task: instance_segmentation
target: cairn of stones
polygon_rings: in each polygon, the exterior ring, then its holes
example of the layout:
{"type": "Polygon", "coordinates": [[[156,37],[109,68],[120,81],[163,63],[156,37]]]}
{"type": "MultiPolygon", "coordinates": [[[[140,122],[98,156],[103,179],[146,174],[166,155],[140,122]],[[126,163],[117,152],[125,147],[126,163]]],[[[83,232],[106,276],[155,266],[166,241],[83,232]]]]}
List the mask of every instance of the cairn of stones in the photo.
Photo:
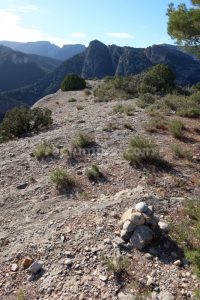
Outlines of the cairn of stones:
{"type": "Polygon", "coordinates": [[[122,227],[121,234],[121,238],[127,243],[129,247],[133,248],[142,249],[152,242],[153,238],[157,238],[163,233],[161,232],[167,233],[169,229],[168,225],[164,222],[160,221],[158,217],[154,215],[154,211],[153,206],[149,206],[146,202],[141,202],[136,204],[135,208],[131,208],[124,212],[121,218],[120,223],[121,229],[122,227]]]}

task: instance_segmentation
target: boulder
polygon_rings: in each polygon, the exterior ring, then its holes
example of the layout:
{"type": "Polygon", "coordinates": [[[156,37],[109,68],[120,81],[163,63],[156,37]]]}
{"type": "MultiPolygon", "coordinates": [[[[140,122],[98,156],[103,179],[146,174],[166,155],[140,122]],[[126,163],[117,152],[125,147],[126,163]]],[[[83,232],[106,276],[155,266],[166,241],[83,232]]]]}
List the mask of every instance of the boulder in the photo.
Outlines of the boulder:
{"type": "Polygon", "coordinates": [[[27,272],[28,270],[28,273],[33,274],[35,274],[39,272],[42,268],[42,263],[36,261],[28,268],[27,272]]]}
{"type": "Polygon", "coordinates": [[[129,232],[133,232],[135,230],[136,226],[137,225],[133,224],[130,220],[129,220],[125,221],[125,222],[123,226],[123,230],[124,230],[129,233],[129,232]]]}
{"type": "Polygon", "coordinates": [[[130,238],[129,242],[131,247],[136,248],[141,250],[142,249],[148,244],[152,241],[153,237],[153,233],[151,229],[147,226],[145,225],[141,225],[143,226],[138,226],[130,238]]]}

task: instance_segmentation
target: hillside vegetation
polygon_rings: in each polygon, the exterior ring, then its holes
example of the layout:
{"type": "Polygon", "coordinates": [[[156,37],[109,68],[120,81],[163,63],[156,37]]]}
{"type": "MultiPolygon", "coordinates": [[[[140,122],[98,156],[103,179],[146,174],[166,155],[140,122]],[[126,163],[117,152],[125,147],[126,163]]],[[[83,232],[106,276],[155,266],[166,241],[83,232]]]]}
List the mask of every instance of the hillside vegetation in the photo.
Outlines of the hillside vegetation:
{"type": "Polygon", "coordinates": [[[140,74],[156,64],[163,64],[168,66],[172,71],[178,85],[185,85],[190,86],[199,82],[200,80],[200,62],[189,55],[180,51],[175,47],[171,47],[167,45],[156,45],[144,49],[140,49],[128,47],[121,47],[114,45],[108,47],[102,43],[96,40],[91,42],[87,49],[82,53],[75,56],[67,60],[57,67],[55,71],[45,76],[40,80],[38,82],[23,88],[7,92],[3,94],[14,101],[18,101],[30,105],[34,103],[43,96],[54,93],[58,90],[63,79],[67,75],[72,74],[76,74],[85,78],[85,79],[94,78],[103,78],[107,76],[113,76],[117,77],[124,76],[132,76],[140,74]]]}

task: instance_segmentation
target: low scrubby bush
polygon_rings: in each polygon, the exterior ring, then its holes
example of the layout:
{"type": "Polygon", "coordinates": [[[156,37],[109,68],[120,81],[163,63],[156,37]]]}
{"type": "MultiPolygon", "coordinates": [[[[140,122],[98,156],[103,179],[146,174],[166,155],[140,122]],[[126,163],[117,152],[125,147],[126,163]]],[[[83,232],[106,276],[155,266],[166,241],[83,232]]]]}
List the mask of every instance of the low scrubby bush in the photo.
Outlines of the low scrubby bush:
{"type": "Polygon", "coordinates": [[[93,146],[95,143],[95,138],[92,136],[84,132],[79,132],[76,136],[73,142],[73,146],[79,148],[85,148],[93,146]]]}
{"type": "Polygon", "coordinates": [[[144,128],[145,126],[146,131],[153,133],[151,132],[157,132],[159,130],[166,130],[167,128],[167,123],[165,119],[162,118],[164,117],[158,116],[151,118],[149,122],[145,123],[144,128]]]}
{"type": "Polygon", "coordinates": [[[20,107],[16,107],[11,110],[7,112],[1,124],[0,125],[0,142],[3,142],[11,139],[17,137],[19,137],[32,131],[35,131],[40,130],[44,128],[48,128],[52,123],[53,121],[51,116],[51,112],[49,109],[45,108],[37,108],[31,109],[27,107],[22,106],[20,107]]]}
{"type": "Polygon", "coordinates": [[[123,113],[126,114],[128,116],[133,116],[135,111],[135,107],[133,105],[129,105],[117,104],[119,105],[115,105],[113,108],[113,111],[116,115],[117,113],[121,114],[123,113]]]}
{"type": "Polygon", "coordinates": [[[53,184],[55,184],[56,188],[56,189],[61,190],[68,190],[75,186],[75,181],[74,177],[70,174],[64,169],[60,167],[58,167],[51,173],[50,178],[53,184]]]}
{"type": "Polygon", "coordinates": [[[169,130],[170,132],[173,136],[174,137],[178,139],[182,138],[184,134],[183,129],[184,129],[184,125],[180,120],[174,119],[175,120],[171,120],[168,125],[169,130]]]}
{"type": "Polygon", "coordinates": [[[158,150],[156,145],[155,144],[144,137],[140,136],[135,136],[130,142],[129,146],[127,150],[124,154],[124,158],[134,165],[138,165],[146,163],[157,164],[160,159],[159,151],[158,150]]]}
{"type": "Polygon", "coordinates": [[[150,94],[151,93],[144,93],[146,94],[141,94],[139,100],[137,101],[137,105],[142,108],[143,108],[147,107],[155,102],[158,98],[158,96],[150,94]]]}
{"type": "Polygon", "coordinates": [[[192,160],[192,153],[188,150],[185,149],[181,146],[177,144],[173,144],[171,147],[172,150],[174,154],[177,158],[183,159],[192,160]]]}
{"type": "Polygon", "coordinates": [[[176,211],[176,214],[174,218],[173,222],[171,226],[171,235],[183,249],[185,255],[187,259],[191,264],[193,269],[196,273],[200,279],[200,221],[200,206],[199,201],[190,200],[184,203],[183,202],[183,207],[176,211]]]}
{"type": "Polygon", "coordinates": [[[68,91],[81,90],[85,88],[86,88],[86,81],[82,78],[79,76],[75,74],[71,74],[67,76],[66,76],[62,82],[61,85],[61,90],[64,91],[68,91]]]}
{"type": "Polygon", "coordinates": [[[86,176],[87,176],[89,180],[93,181],[97,181],[101,178],[103,177],[103,176],[97,165],[92,165],[92,167],[86,170],[86,176]]]}
{"type": "Polygon", "coordinates": [[[52,156],[53,154],[53,146],[48,143],[45,141],[41,143],[33,150],[33,156],[37,158],[39,160],[40,160],[49,156],[52,156]]]}

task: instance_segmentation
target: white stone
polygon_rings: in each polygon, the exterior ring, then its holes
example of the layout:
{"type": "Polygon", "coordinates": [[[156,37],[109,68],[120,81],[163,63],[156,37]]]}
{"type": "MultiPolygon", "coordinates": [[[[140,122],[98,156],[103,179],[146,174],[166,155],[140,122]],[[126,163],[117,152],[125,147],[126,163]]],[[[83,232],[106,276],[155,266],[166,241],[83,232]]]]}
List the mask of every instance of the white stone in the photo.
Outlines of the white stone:
{"type": "Polygon", "coordinates": [[[165,232],[166,233],[170,232],[169,231],[169,225],[166,223],[162,221],[161,220],[158,224],[161,230],[165,232]]]}
{"type": "Polygon", "coordinates": [[[12,272],[16,272],[18,269],[18,265],[15,263],[11,265],[11,270],[12,272]]]}
{"type": "Polygon", "coordinates": [[[106,282],[108,280],[108,276],[106,275],[100,275],[99,277],[101,281],[106,282]]]}
{"type": "Polygon", "coordinates": [[[143,213],[145,213],[148,209],[148,204],[147,206],[146,202],[141,202],[137,203],[135,207],[136,211],[143,213]]]}

